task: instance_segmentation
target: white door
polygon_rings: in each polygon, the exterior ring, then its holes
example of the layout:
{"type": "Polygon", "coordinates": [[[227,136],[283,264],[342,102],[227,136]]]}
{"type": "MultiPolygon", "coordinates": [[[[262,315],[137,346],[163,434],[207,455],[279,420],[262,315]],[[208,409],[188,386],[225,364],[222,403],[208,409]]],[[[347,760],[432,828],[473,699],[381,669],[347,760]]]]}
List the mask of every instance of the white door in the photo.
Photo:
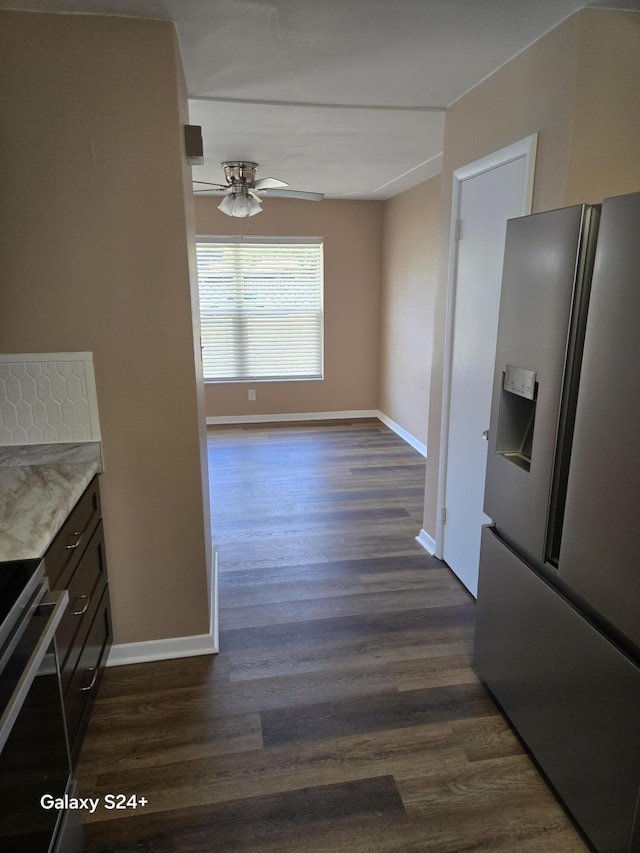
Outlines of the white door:
{"type": "Polygon", "coordinates": [[[494,160],[482,161],[465,169],[466,174],[454,176],[454,209],[458,209],[459,235],[452,251],[452,288],[453,318],[450,330],[450,348],[449,399],[445,478],[443,505],[446,509],[441,520],[442,557],[475,597],[477,593],[481,527],[491,520],[482,512],[487,456],[487,442],[482,435],[489,425],[506,226],[506,220],[530,211],[532,160],[529,150],[495,166],[494,160]]]}

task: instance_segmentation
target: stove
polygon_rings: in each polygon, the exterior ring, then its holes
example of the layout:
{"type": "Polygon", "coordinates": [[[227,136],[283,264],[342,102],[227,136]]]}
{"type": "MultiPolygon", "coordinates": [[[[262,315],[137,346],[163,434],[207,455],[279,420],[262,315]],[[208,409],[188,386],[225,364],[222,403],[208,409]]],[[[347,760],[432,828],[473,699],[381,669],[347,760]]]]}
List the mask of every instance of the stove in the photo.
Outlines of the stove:
{"type": "Polygon", "coordinates": [[[55,633],[68,603],[68,592],[49,592],[42,560],[0,563],[0,850],[4,853],[78,853],[83,849],[81,828],[63,808],[45,809],[42,804],[45,794],[61,801],[74,790],[55,641],[55,633]]]}
{"type": "Polygon", "coordinates": [[[40,560],[27,560],[0,563],[0,650],[4,647],[6,642],[23,617],[24,611],[37,596],[43,594],[45,590],[41,589],[44,578],[44,562],[40,560]]]}

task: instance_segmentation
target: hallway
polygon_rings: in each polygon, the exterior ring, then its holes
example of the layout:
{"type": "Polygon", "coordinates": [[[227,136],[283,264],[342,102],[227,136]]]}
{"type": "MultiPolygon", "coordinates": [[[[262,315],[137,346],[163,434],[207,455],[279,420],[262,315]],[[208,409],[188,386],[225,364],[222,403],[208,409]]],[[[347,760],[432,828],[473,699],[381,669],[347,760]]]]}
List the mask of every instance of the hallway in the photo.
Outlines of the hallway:
{"type": "Polygon", "coordinates": [[[475,602],[444,564],[428,556],[413,539],[421,526],[424,459],[377,420],[215,428],[208,435],[213,532],[220,563],[220,655],[107,669],[77,771],[83,797],[119,791],[146,796],[150,804],[132,814],[98,811],[86,826],[88,852],[107,851],[310,853],[399,851],[537,853],[580,853],[585,847],[470,668],[475,602]]]}

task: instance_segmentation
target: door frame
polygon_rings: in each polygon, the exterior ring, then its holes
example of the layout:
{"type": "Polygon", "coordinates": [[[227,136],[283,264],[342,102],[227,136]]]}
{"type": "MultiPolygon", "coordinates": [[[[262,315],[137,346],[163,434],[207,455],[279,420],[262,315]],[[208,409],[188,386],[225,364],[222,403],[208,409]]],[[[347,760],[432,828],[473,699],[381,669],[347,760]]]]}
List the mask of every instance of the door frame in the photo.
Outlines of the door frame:
{"type": "Polygon", "coordinates": [[[524,157],[527,163],[521,215],[531,214],[538,133],[534,133],[520,140],[466,165],[454,170],[452,178],[452,199],[449,244],[448,275],[446,305],[441,425],[439,456],[435,556],[443,559],[445,523],[443,519],[443,509],[446,505],[446,483],[448,455],[453,355],[453,344],[455,324],[455,303],[457,276],[458,242],[455,238],[456,226],[460,211],[462,186],[464,181],[524,157]]]}

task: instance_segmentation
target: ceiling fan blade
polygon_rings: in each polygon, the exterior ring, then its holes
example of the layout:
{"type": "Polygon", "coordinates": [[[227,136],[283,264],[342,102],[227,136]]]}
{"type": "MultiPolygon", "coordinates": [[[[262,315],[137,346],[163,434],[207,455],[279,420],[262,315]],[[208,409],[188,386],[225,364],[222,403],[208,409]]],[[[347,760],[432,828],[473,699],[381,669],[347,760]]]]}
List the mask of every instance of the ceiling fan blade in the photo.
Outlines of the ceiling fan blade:
{"type": "MultiPolygon", "coordinates": [[[[193,180],[193,184],[202,184],[220,189],[227,189],[229,185],[225,184],[214,183],[203,181],[197,180],[193,180]]],[[[204,191],[203,189],[199,191],[204,191]]]]}
{"type": "Polygon", "coordinates": [[[262,203],[262,200],[258,194],[251,189],[247,190],[247,194],[257,202],[260,204],[262,203]]]}
{"type": "Polygon", "coordinates": [[[260,194],[270,197],[294,198],[306,200],[319,201],[324,198],[324,194],[320,193],[285,189],[261,189],[260,194]]]}
{"type": "Polygon", "coordinates": [[[275,178],[271,177],[267,177],[265,178],[259,179],[254,182],[253,187],[255,189],[267,189],[276,188],[287,187],[290,185],[285,182],[275,178]]]}

